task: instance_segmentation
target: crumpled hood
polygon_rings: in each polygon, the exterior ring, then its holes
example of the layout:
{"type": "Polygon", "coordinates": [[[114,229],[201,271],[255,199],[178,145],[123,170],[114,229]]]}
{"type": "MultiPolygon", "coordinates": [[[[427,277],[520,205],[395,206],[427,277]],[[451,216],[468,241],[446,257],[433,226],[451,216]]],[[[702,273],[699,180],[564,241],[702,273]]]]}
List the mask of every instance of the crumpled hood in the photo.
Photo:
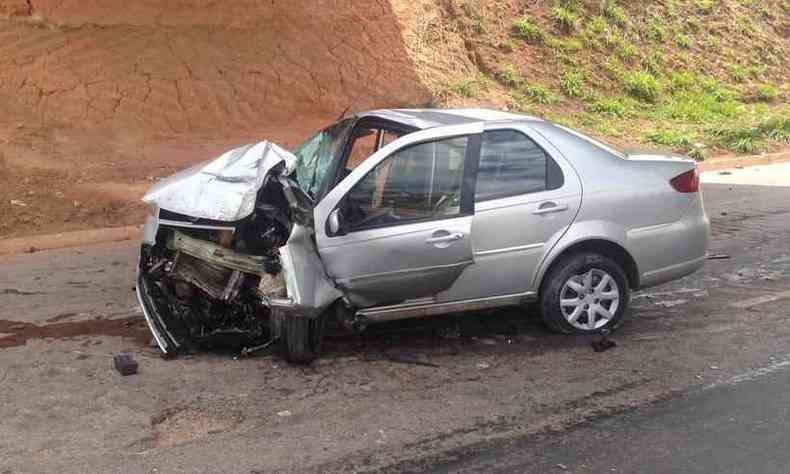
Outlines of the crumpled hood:
{"type": "Polygon", "coordinates": [[[237,221],[250,215],[254,210],[257,194],[271,172],[284,162],[284,170],[281,174],[290,175],[296,165],[297,157],[281,147],[268,141],[263,141],[258,143],[246,145],[229,151],[214,159],[199,164],[177,173],[157,183],[143,198],[144,202],[169,211],[194,217],[228,222],[237,221]]]}

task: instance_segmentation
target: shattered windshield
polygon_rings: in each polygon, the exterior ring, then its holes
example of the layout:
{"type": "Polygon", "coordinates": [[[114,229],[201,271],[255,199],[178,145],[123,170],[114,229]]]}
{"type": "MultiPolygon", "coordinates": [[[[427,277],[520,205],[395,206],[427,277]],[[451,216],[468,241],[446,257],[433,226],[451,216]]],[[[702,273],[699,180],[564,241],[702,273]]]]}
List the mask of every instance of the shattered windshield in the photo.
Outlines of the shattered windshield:
{"type": "Polygon", "coordinates": [[[347,135],[353,123],[352,119],[347,119],[336,123],[319,132],[294,149],[293,153],[297,156],[296,175],[296,181],[303,190],[313,198],[321,190],[326,180],[334,158],[339,155],[346,140],[347,135]]]}

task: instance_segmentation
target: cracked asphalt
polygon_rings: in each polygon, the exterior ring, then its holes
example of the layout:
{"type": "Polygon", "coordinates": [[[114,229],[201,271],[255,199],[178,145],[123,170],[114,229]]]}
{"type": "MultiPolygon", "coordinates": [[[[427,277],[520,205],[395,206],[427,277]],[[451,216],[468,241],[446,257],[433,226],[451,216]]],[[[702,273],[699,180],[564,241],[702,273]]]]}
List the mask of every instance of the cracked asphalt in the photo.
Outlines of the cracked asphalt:
{"type": "Polygon", "coordinates": [[[326,356],[309,368],[289,367],[275,353],[237,361],[229,353],[207,353],[164,361],[152,347],[132,292],[136,249],[132,242],[0,258],[0,467],[0,472],[417,472],[486,470],[486,454],[513,461],[502,468],[524,472],[561,465],[574,471],[580,458],[548,457],[532,465],[512,453],[542,447],[563,454],[558,444],[590,429],[603,429],[625,416],[650,416],[649,409],[685,400],[709,386],[721,386],[790,359],[790,291],[790,188],[710,184],[704,186],[706,205],[713,227],[712,253],[731,257],[708,261],[704,270],[687,278],[635,295],[629,320],[613,337],[618,346],[604,353],[593,353],[589,338],[552,335],[526,310],[512,310],[378,326],[358,338],[335,333],[328,339],[326,356]],[[111,367],[113,353],[130,351],[140,363],[139,374],[122,378],[111,367]]]}

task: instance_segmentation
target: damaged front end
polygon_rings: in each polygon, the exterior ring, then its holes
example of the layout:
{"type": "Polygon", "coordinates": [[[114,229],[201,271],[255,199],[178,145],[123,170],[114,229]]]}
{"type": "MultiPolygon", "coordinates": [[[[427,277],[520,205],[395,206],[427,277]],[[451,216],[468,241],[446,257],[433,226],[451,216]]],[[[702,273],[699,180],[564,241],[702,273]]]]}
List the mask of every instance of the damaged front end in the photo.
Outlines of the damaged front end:
{"type": "Polygon", "coordinates": [[[289,176],[293,172],[297,157],[268,141],[233,150],[212,161],[198,165],[160,182],[143,199],[156,210],[145,225],[138,275],[137,295],[149,326],[160,349],[167,355],[204,348],[246,349],[266,346],[283,335],[282,318],[317,319],[341,295],[328,278],[316,253],[312,232],[312,201],[289,176]]]}

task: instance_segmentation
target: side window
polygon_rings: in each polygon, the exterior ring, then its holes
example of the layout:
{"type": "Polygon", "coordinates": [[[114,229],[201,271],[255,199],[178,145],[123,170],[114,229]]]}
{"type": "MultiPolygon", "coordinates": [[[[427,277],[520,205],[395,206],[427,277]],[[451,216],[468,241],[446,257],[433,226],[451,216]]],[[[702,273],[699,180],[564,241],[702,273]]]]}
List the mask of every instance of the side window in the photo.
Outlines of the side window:
{"type": "Polygon", "coordinates": [[[351,231],[458,215],[460,210],[464,163],[468,137],[460,137],[416,145],[400,150],[381,162],[353,187],[344,200],[343,211],[346,230],[351,231]]]}
{"type": "Polygon", "coordinates": [[[484,132],[481,148],[475,199],[478,202],[510,196],[537,192],[561,187],[561,171],[554,161],[533,141],[524,134],[514,130],[499,130],[484,132]],[[560,177],[557,184],[557,172],[560,177]]]}

